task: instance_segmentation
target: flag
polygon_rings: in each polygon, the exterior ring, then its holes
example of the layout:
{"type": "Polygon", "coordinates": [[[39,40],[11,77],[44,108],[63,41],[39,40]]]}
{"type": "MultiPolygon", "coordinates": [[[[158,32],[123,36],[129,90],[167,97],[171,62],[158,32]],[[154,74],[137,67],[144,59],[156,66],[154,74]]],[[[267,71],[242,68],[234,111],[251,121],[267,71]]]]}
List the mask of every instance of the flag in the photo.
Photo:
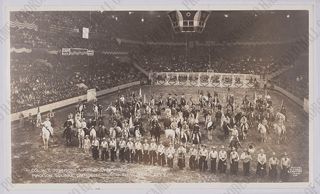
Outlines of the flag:
{"type": "Polygon", "coordinates": [[[129,128],[133,128],[134,126],[133,127],[132,115],[129,120],[129,128]]]}
{"type": "Polygon", "coordinates": [[[142,97],[142,92],[140,87],[139,92],[139,97],[142,97]]]}
{"type": "Polygon", "coordinates": [[[82,32],[82,38],[87,39],[89,38],[89,28],[83,27],[82,32]]]}
{"type": "Polygon", "coordinates": [[[146,95],[144,93],[143,100],[143,104],[147,103],[146,102],[146,95]]]}

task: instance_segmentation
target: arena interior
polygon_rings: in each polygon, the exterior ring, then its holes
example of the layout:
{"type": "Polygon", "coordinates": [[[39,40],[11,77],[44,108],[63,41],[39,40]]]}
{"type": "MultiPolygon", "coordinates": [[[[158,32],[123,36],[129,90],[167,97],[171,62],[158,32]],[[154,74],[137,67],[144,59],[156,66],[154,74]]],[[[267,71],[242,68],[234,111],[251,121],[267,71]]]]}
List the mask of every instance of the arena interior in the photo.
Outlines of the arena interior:
{"type": "Polygon", "coordinates": [[[169,182],[184,183],[214,182],[307,182],[309,178],[309,131],[308,116],[301,103],[308,99],[309,84],[308,69],[308,47],[301,46],[308,35],[308,11],[282,11],[273,11],[190,11],[173,12],[159,11],[62,11],[10,12],[11,107],[12,119],[12,179],[14,183],[137,183],[169,182]],[[160,165],[157,151],[155,163],[150,163],[152,151],[142,149],[141,159],[137,146],[133,161],[127,162],[127,141],[153,143],[156,123],[159,125],[160,141],[156,141],[157,146],[162,143],[166,151],[173,146],[173,166],[170,165],[170,151],[164,153],[165,165],[160,165]],[[217,159],[216,172],[212,172],[212,165],[209,153],[214,145],[216,151],[225,150],[227,154],[226,171],[222,173],[217,159]],[[79,147],[79,129],[89,136],[90,148],[79,147]],[[43,139],[48,117],[52,127],[48,147],[44,147],[43,139]],[[248,152],[251,158],[248,176],[244,174],[242,152],[248,152]],[[269,159],[274,151],[279,161],[276,166],[275,175],[270,173],[269,159]],[[262,148],[267,161],[257,174],[258,157],[262,148]],[[101,144],[104,138],[109,142],[108,159],[102,159],[103,148],[101,144]],[[287,172],[283,172],[282,163],[285,153],[291,162],[287,172]],[[190,167],[190,158],[194,148],[198,154],[194,167],[190,167]],[[97,100],[88,101],[88,89],[95,89],[92,95],[97,100]],[[88,127],[78,126],[75,117],[79,117],[88,127]],[[114,149],[115,159],[111,162],[112,142],[117,142],[114,149]],[[190,18],[198,14],[199,28],[190,18]],[[237,164],[230,158],[234,151],[238,154],[237,164]],[[176,136],[172,139],[165,130],[173,130],[176,136]],[[286,130],[278,133],[275,123],[286,130]],[[177,27],[180,20],[189,20],[182,23],[183,27],[177,27]],[[118,87],[130,83],[135,83],[127,87],[118,87]],[[202,157],[205,148],[208,156],[202,157]],[[178,165],[178,161],[185,163],[182,167],[178,165]],[[241,127],[247,122],[247,130],[241,127]],[[120,145],[125,140],[125,148],[120,145]],[[99,141],[99,148],[94,144],[99,141]],[[54,105],[61,101],[59,107],[54,105]],[[181,137],[184,131],[187,136],[181,137]]]}

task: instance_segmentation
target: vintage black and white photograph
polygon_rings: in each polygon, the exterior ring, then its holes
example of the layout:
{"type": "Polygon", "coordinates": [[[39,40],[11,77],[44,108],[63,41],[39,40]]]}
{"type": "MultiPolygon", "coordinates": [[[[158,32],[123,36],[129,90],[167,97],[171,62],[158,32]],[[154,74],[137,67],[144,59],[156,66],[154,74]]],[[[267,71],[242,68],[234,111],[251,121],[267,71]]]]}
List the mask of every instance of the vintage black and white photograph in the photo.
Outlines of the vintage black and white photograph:
{"type": "Polygon", "coordinates": [[[66,183],[276,183],[280,185],[286,183],[306,183],[310,181],[310,138],[308,106],[309,98],[309,10],[302,9],[264,10],[164,10],[160,11],[118,10],[50,10],[40,11],[10,11],[10,87],[11,109],[11,159],[12,183],[23,184],[66,183]]]}

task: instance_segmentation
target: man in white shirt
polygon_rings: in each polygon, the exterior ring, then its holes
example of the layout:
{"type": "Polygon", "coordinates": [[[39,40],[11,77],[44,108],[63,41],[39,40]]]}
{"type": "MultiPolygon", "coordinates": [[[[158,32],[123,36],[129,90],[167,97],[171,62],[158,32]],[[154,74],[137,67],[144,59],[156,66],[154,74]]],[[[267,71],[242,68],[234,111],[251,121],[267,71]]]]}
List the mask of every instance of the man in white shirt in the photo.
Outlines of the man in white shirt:
{"type": "Polygon", "coordinates": [[[140,141],[138,139],[135,144],[135,161],[140,164],[142,161],[142,145],[140,141]]]}
{"type": "Polygon", "coordinates": [[[116,153],[117,147],[117,143],[115,138],[112,138],[109,144],[111,155],[111,160],[113,163],[116,159],[116,153]]]}
{"type": "Polygon", "coordinates": [[[238,171],[239,156],[234,147],[232,147],[232,150],[230,154],[230,171],[232,175],[237,175],[238,171]]]}
{"type": "Polygon", "coordinates": [[[219,173],[226,173],[227,165],[227,152],[226,152],[224,147],[222,144],[221,149],[219,152],[218,157],[219,158],[218,167],[219,173]]]}
{"type": "Polygon", "coordinates": [[[252,158],[249,151],[247,150],[249,149],[245,149],[243,153],[241,154],[240,159],[242,160],[243,164],[243,170],[244,176],[249,176],[250,174],[250,162],[252,159],[252,158]]]}
{"type": "Polygon", "coordinates": [[[189,162],[189,166],[191,170],[195,170],[196,168],[196,163],[197,163],[196,161],[198,157],[198,150],[195,145],[196,144],[192,144],[192,147],[189,151],[190,155],[189,162]]]}
{"type": "Polygon", "coordinates": [[[167,162],[169,167],[172,168],[173,168],[173,162],[175,151],[175,150],[172,143],[170,143],[169,148],[167,148],[166,152],[167,158],[167,162]]]}
{"type": "Polygon", "coordinates": [[[277,170],[279,162],[279,161],[275,155],[275,152],[273,152],[272,155],[272,157],[270,157],[269,162],[269,176],[272,182],[276,181],[277,177],[277,170]]]}
{"type": "Polygon", "coordinates": [[[209,153],[209,157],[211,165],[210,163],[211,174],[212,173],[216,173],[216,168],[217,164],[216,166],[218,156],[218,152],[216,150],[216,146],[212,146],[212,148],[210,152],[209,153]]]}
{"type": "Polygon", "coordinates": [[[152,141],[149,147],[149,163],[155,165],[157,161],[157,144],[155,143],[155,139],[152,139],[152,141]]]}
{"type": "Polygon", "coordinates": [[[95,161],[96,160],[99,158],[99,140],[96,138],[94,138],[92,142],[92,155],[95,161]]]}
{"type": "Polygon", "coordinates": [[[124,138],[121,138],[120,142],[119,143],[119,156],[120,162],[125,162],[125,152],[127,147],[127,143],[124,138]]]}
{"type": "Polygon", "coordinates": [[[179,148],[177,149],[178,159],[178,166],[181,171],[185,166],[185,160],[186,148],[185,148],[183,143],[181,143],[179,148]]]}
{"type": "Polygon", "coordinates": [[[158,165],[163,166],[165,166],[166,163],[165,158],[165,148],[163,144],[162,145],[162,141],[160,141],[160,143],[157,148],[158,160],[158,165]]]}
{"type": "Polygon", "coordinates": [[[144,164],[148,164],[149,162],[150,145],[149,145],[147,140],[144,140],[143,147],[143,158],[144,164]]]}
{"type": "Polygon", "coordinates": [[[291,161],[286,152],[285,151],[284,156],[285,157],[281,158],[280,166],[281,170],[281,181],[283,182],[287,182],[289,179],[289,172],[291,165],[291,161]]]}
{"type": "Polygon", "coordinates": [[[206,145],[201,145],[201,147],[199,151],[199,166],[200,172],[203,171],[203,172],[206,171],[207,167],[207,165],[208,151],[205,146],[206,145]]]}
{"type": "Polygon", "coordinates": [[[132,163],[134,160],[134,152],[135,154],[134,143],[132,142],[132,138],[129,138],[129,142],[128,140],[127,145],[126,155],[127,161],[128,163],[132,163]]]}
{"type": "Polygon", "coordinates": [[[256,174],[260,177],[264,177],[266,173],[266,154],[264,154],[264,150],[262,149],[261,148],[259,155],[258,153],[257,162],[257,167],[256,174]]]}
{"type": "Polygon", "coordinates": [[[105,136],[102,141],[100,146],[101,148],[101,160],[105,161],[108,160],[109,156],[109,152],[108,147],[109,147],[108,142],[107,143],[105,136]]]}

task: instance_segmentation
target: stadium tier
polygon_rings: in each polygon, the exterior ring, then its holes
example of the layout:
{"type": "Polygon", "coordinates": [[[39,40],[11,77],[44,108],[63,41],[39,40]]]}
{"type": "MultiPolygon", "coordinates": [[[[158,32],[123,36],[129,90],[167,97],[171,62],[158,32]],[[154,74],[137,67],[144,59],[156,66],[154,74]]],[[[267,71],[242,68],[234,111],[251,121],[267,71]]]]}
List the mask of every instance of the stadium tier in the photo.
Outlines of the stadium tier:
{"type": "MultiPolygon", "coordinates": [[[[181,34],[173,32],[166,12],[155,12],[147,14],[143,12],[29,12],[11,12],[11,75],[12,113],[76,96],[85,93],[86,88],[96,88],[100,90],[130,82],[147,78],[133,63],[148,72],[205,72],[254,74],[266,78],[280,70],[292,67],[296,69],[303,68],[305,64],[296,64],[295,62],[299,56],[290,52],[303,38],[305,27],[289,31],[295,27],[285,16],[272,20],[280,15],[270,12],[263,12],[258,16],[251,13],[229,12],[227,18],[225,14],[214,13],[209,18],[206,29],[200,34],[181,34]],[[88,37],[84,37],[83,27],[89,29],[88,37]],[[279,29],[273,26],[286,26],[279,29]],[[258,24],[257,30],[251,30],[258,24]],[[226,20],[234,25],[227,25],[226,20]],[[240,32],[234,33],[235,27],[240,32]],[[215,29],[217,25],[222,29],[215,29]],[[269,20],[276,21],[270,24],[269,20]],[[266,29],[270,29],[266,34],[266,29]]],[[[288,89],[301,98],[308,95],[299,91],[308,86],[308,72],[298,75],[293,75],[285,71],[271,80],[275,84],[290,88],[291,86],[298,89],[288,89]]],[[[297,12],[293,15],[299,24],[300,18],[304,13],[297,12]]]]}

